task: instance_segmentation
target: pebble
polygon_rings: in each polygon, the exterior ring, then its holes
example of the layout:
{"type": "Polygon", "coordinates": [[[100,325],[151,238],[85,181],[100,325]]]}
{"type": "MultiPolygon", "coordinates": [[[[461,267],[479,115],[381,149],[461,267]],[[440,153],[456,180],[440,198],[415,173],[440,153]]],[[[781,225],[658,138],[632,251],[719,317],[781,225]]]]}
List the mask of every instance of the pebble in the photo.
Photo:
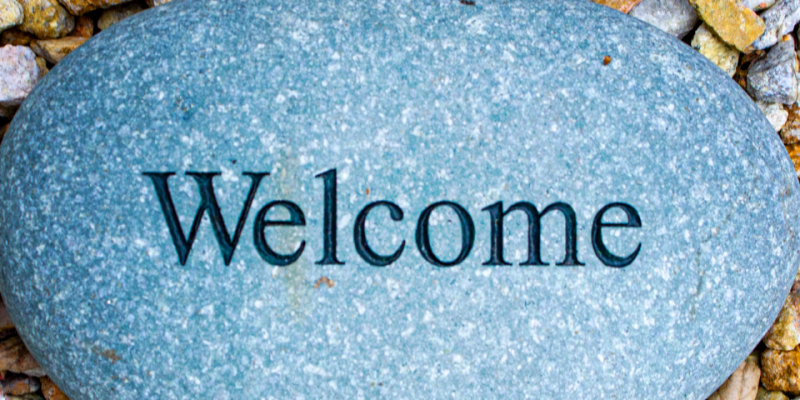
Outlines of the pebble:
{"type": "Polygon", "coordinates": [[[743,0],[742,3],[747,7],[755,11],[761,11],[767,9],[775,4],[776,0],[743,0]]]}
{"type": "Polygon", "coordinates": [[[148,0],[146,1],[149,7],[154,7],[162,5],[167,3],[171,1],[172,0],[148,0]]]}
{"type": "Polygon", "coordinates": [[[24,14],[24,20],[20,27],[21,30],[32,34],[41,39],[58,38],[66,35],[73,30],[75,21],[73,16],[55,0],[19,0],[23,8],[24,14]]]}
{"type": "Polygon", "coordinates": [[[679,38],[683,38],[696,27],[699,19],[695,10],[686,0],[643,0],[640,4],[631,10],[630,15],[657,27],[663,31],[679,38]]]}
{"type": "Polygon", "coordinates": [[[757,39],[764,33],[764,23],[756,13],[735,0],[689,0],[690,5],[694,6],[700,18],[707,23],[722,40],[732,45],[740,51],[744,51],[757,39]]]}
{"type": "Polygon", "coordinates": [[[702,24],[696,31],[691,44],[695,49],[723,70],[727,74],[732,77],[735,73],[738,65],[739,55],[739,51],[730,46],[719,38],[715,33],[708,29],[707,24],[702,24]]]}
{"type": "Polygon", "coordinates": [[[750,400],[754,399],[758,391],[761,372],[758,363],[758,355],[751,355],[744,361],[715,393],[710,396],[708,400],[750,400]]]}
{"type": "Polygon", "coordinates": [[[94,33],[94,22],[91,17],[85,16],[81,16],[76,18],[75,27],[69,36],[74,36],[87,38],[91,38],[94,33]]]}
{"type": "Polygon", "coordinates": [[[39,379],[23,375],[16,375],[12,376],[6,376],[0,383],[2,387],[2,392],[7,395],[23,395],[37,392],[40,388],[40,384],[39,379]]]}
{"type": "Polygon", "coordinates": [[[789,145],[786,145],[786,149],[793,163],[796,172],[799,177],[800,175],[800,144],[793,144],[789,145]]]}
{"type": "Polygon", "coordinates": [[[774,324],[767,333],[764,339],[764,343],[768,348],[776,350],[792,350],[800,344],[800,297],[792,292],[787,298],[784,306],[774,324]]]}
{"type": "Polygon", "coordinates": [[[88,38],[82,37],[76,37],[71,36],[58,39],[33,41],[31,48],[36,54],[50,62],[56,64],[77,48],[88,40],[88,38]]]}
{"type": "Polygon", "coordinates": [[[800,108],[795,105],[787,110],[788,117],[780,132],[780,136],[785,144],[791,144],[800,143],[800,108]]]}
{"type": "Polygon", "coordinates": [[[19,336],[14,335],[1,341],[0,342],[0,371],[8,371],[16,373],[21,373],[29,375],[41,375],[39,365],[27,349],[19,336]]]}
{"type": "Polygon", "coordinates": [[[98,27],[100,30],[104,30],[122,20],[140,12],[144,10],[137,4],[133,3],[129,3],[121,6],[109,9],[103,12],[98,21],[98,27]]]}
{"type": "Polygon", "coordinates": [[[770,123],[776,131],[780,131],[786,123],[789,115],[789,112],[785,110],[783,104],[777,103],[767,103],[760,101],[756,101],[758,107],[763,112],[770,123]]]}
{"type": "Polygon", "coordinates": [[[786,392],[794,396],[800,395],[800,349],[796,348],[790,351],[785,351],[769,349],[764,351],[761,358],[762,378],[761,382],[764,387],[769,390],[786,392]]]}
{"type": "Polygon", "coordinates": [[[3,31],[0,35],[0,46],[10,45],[21,46],[28,46],[35,37],[27,33],[23,32],[16,28],[12,28],[3,31]]]}
{"type": "Polygon", "coordinates": [[[44,377],[40,379],[42,392],[46,400],[69,400],[68,398],[49,377],[44,377]]]}
{"type": "Polygon", "coordinates": [[[624,13],[627,13],[635,6],[643,0],[591,0],[596,3],[612,8],[624,13]]]}
{"type": "Polygon", "coordinates": [[[132,0],[61,0],[61,2],[73,15],[82,15],[87,12],[95,10],[99,8],[107,8],[131,1],[132,0]]]}
{"type": "Polygon", "coordinates": [[[748,72],[747,79],[747,92],[758,100],[769,102],[779,102],[785,104],[794,104],[797,100],[797,91],[798,87],[797,74],[798,63],[794,47],[794,40],[788,35],[786,40],[782,41],[769,50],[766,57],[753,62],[748,72]]]}
{"type": "Polygon", "coordinates": [[[38,81],[39,77],[39,69],[35,61],[36,56],[31,49],[21,46],[14,46],[8,45],[0,48],[0,107],[10,107],[19,106],[38,81]]]}
{"type": "Polygon", "coordinates": [[[24,394],[26,395],[18,396],[7,396],[6,395],[5,400],[44,400],[44,399],[41,395],[37,394],[24,394]]]}
{"type": "Polygon", "coordinates": [[[755,396],[755,400],[789,400],[787,396],[781,392],[777,391],[769,391],[762,388],[759,388],[757,395],[755,396]]]}
{"type": "Polygon", "coordinates": [[[761,37],[752,44],[753,48],[761,50],[768,48],[776,44],[785,35],[789,34],[794,28],[800,20],[800,0],[780,0],[773,6],[760,15],[764,19],[765,30],[761,37]]]}
{"type": "Polygon", "coordinates": [[[22,6],[15,0],[0,0],[0,31],[21,24],[23,21],[23,13],[22,6]]]}

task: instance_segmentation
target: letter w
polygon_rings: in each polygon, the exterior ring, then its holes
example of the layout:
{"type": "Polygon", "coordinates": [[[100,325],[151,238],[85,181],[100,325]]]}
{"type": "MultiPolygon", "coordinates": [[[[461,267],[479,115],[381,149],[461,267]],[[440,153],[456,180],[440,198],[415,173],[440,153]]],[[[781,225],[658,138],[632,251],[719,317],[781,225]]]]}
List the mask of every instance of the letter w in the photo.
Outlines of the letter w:
{"type": "Polygon", "coordinates": [[[214,233],[220,248],[226,266],[230,264],[254,198],[263,177],[268,176],[268,173],[243,173],[251,178],[251,187],[243,209],[240,215],[233,239],[231,239],[226,226],[214,192],[212,180],[219,172],[202,173],[198,172],[187,172],[186,176],[191,176],[197,183],[201,198],[201,202],[196,213],[187,241],[182,228],[169,190],[168,181],[169,177],[176,174],[172,172],[161,173],[153,172],[146,172],[142,174],[147,176],[152,180],[174,244],[178,254],[181,265],[185,265],[194,242],[204,214],[208,211],[214,233]]]}

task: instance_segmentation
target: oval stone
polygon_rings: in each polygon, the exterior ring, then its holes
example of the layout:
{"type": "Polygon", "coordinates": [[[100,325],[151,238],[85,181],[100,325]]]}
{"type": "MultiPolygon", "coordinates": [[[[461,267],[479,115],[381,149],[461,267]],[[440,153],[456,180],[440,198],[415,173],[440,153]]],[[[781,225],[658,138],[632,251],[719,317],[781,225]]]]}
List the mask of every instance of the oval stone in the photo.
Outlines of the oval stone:
{"type": "Polygon", "coordinates": [[[40,363],[72,400],[102,399],[443,398],[573,398],[577,392],[596,398],[701,399],[710,394],[753,349],[775,318],[800,263],[798,180],[777,134],[739,86],[688,46],[632,18],[585,1],[488,2],[407,0],[362,2],[193,0],[173,2],[121,21],[78,49],[51,71],[22,107],[0,149],[0,289],[20,333],[40,363]]]}

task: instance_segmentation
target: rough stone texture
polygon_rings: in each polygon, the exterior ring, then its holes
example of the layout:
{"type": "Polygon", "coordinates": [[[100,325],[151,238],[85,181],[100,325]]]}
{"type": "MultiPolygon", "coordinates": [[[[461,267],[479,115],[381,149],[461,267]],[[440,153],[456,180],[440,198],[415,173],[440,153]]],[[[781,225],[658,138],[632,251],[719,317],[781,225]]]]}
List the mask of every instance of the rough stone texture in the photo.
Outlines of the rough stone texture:
{"type": "Polygon", "coordinates": [[[69,36],[75,36],[80,37],[91,38],[94,33],[94,22],[91,17],[85,16],[80,17],[76,18],[75,27],[69,36]]]}
{"type": "Polygon", "coordinates": [[[762,374],[762,378],[761,382],[764,387],[769,390],[786,392],[794,396],[800,395],[800,349],[796,348],[790,351],[784,351],[768,349],[763,352],[761,360],[762,374]]]}
{"type": "Polygon", "coordinates": [[[787,110],[788,114],[787,120],[780,132],[780,135],[785,144],[789,144],[800,143],[800,107],[794,106],[787,110]]]}
{"type": "Polygon", "coordinates": [[[751,44],[764,33],[764,23],[757,14],[743,5],[737,0],[688,0],[690,4],[694,6],[700,18],[708,24],[721,39],[741,51],[745,51],[751,44]]]}
{"type": "Polygon", "coordinates": [[[609,7],[624,13],[628,13],[631,9],[641,2],[643,0],[591,0],[597,3],[609,7]]]}
{"type": "Polygon", "coordinates": [[[797,101],[798,91],[798,82],[797,78],[798,62],[795,52],[793,39],[789,38],[770,49],[765,58],[753,62],[748,72],[747,79],[748,91],[755,99],[767,102],[779,102],[785,104],[792,104],[797,101]]]}
{"type": "Polygon", "coordinates": [[[758,363],[758,356],[752,354],[744,361],[715,393],[710,396],[708,400],[751,400],[755,399],[759,388],[759,381],[761,372],[758,363]]]}
{"type": "Polygon", "coordinates": [[[791,160],[792,160],[794,167],[797,172],[798,177],[800,177],[800,144],[792,144],[790,145],[786,145],[786,148],[791,160]]]}
{"type": "Polygon", "coordinates": [[[31,44],[31,48],[36,54],[50,62],[55,64],[60,62],[65,57],[88,40],[88,38],[82,37],[63,37],[65,38],[50,40],[41,40],[35,41],[31,44]]]}
{"type": "Polygon", "coordinates": [[[22,6],[15,0],[0,0],[0,31],[19,25],[23,22],[23,13],[22,6]]]}
{"type": "Polygon", "coordinates": [[[694,8],[689,4],[687,0],[643,0],[639,5],[632,9],[629,15],[649,23],[666,32],[681,39],[698,25],[698,17],[694,8]]]}
{"type": "Polygon", "coordinates": [[[74,26],[74,17],[55,0],[18,0],[23,7],[24,15],[24,20],[20,27],[21,30],[32,34],[41,39],[56,38],[63,37],[73,30],[74,26]]]}
{"type": "Polygon", "coordinates": [[[162,5],[167,3],[171,1],[172,0],[146,0],[147,3],[149,7],[154,7],[162,5]]]}
{"type": "Polygon", "coordinates": [[[784,106],[779,103],[765,103],[757,100],[756,103],[759,108],[765,115],[773,127],[777,131],[781,131],[787,122],[789,116],[789,112],[785,110],[784,106]]]}
{"type": "Polygon", "coordinates": [[[780,392],[774,391],[769,391],[762,388],[759,388],[757,395],[754,400],[789,400],[789,398],[784,394],[780,392]]]}
{"type": "Polygon", "coordinates": [[[696,31],[691,43],[692,47],[702,54],[727,73],[731,78],[735,74],[739,58],[739,51],[722,41],[716,34],[709,30],[706,24],[702,24],[696,31]]]}
{"type": "Polygon", "coordinates": [[[11,107],[20,105],[38,81],[39,77],[39,70],[35,60],[36,56],[29,48],[20,46],[13,46],[10,45],[0,48],[0,107],[11,107]]]}
{"type": "Polygon", "coordinates": [[[766,49],[776,44],[783,36],[792,32],[794,28],[800,20],[800,0],[779,0],[775,5],[770,8],[761,15],[764,21],[765,26],[765,30],[761,37],[753,43],[753,48],[758,49],[766,49]]]}
{"type": "Polygon", "coordinates": [[[37,394],[25,394],[27,395],[17,396],[5,396],[5,400],[44,400],[44,399],[41,395],[37,394]]]}
{"type": "Polygon", "coordinates": [[[73,15],[82,15],[87,12],[95,10],[99,8],[107,8],[128,2],[132,0],[59,0],[73,15]]]}
{"type": "Polygon", "coordinates": [[[117,23],[122,20],[143,11],[143,9],[137,4],[133,3],[130,3],[109,9],[103,12],[98,21],[98,28],[101,30],[105,30],[112,25],[117,23]]]}
{"type": "Polygon", "coordinates": [[[16,373],[24,373],[37,370],[41,367],[26,348],[19,336],[14,335],[0,341],[0,370],[5,371],[10,371],[16,373]]]}
{"type": "MultiPolygon", "coordinates": [[[[582,0],[491,2],[472,7],[455,2],[211,1],[176,1],[126,19],[79,47],[42,80],[17,114],[0,152],[0,288],[16,326],[48,373],[72,400],[307,398],[516,398],[571,399],[584,392],[596,399],[701,399],[711,394],[739,366],[776,318],[800,263],[800,185],[778,134],[738,85],[688,46],[621,13],[582,0]],[[213,185],[230,234],[251,184],[242,172],[271,172],[256,192],[231,264],[226,267],[208,220],[202,220],[186,264],[181,266],[147,171],[176,171],[169,184],[182,227],[187,233],[200,198],[186,171],[221,171],[213,185]],[[508,267],[488,267],[490,223],[484,206],[525,200],[541,208],[561,200],[575,208],[580,267],[556,267],[564,256],[564,218],[552,212],[541,219],[542,258],[550,266],[520,267],[528,249],[524,215],[509,214],[505,244],[508,267]],[[462,204],[475,221],[475,245],[463,264],[439,268],[424,260],[415,242],[415,227],[424,208],[442,199],[462,204]],[[306,227],[269,227],[270,246],[287,253],[306,241],[300,260],[284,268],[264,262],[253,243],[254,216],[275,199],[295,202],[305,213],[306,227]],[[597,258],[590,239],[594,214],[610,201],[634,204],[643,219],[641,229],[605,229],[605,237],[616,254],[628,254],[642,243],[639,259],[624,269],[606,267],[597,258]],[[376,209],[367,222],[370,245],[387,255],[406,242],[401,259],[385,268],[363,262],[353,244],[353,225],[364,206],[381,199],[403,208],[404,218],[395,222],[385,209],[376,209]],[[337,168],[339,265],[318,265],[323,249],[323,181],[313,176],[337,168]]],[[[459,219],[442,209],[432,219],[431,238],[440,257],[451,261],[461,249],[459,219]]]]}
{"type": "Polygon", "coordinates": [[[42,392],[46,400],[70,400],[58,387],[49,377],[45,377],[40,379],[42,392]]]}
{"type": "Polygon", "coordinates": [[[21,375],[17,375],[13,376],[6,376],[0,383],[2,387],[2,393],[6,395],[23,395],[36,392],[40,389],[40,384],[37,378],[21,375]]]}
{"type": "Polygon", "coordinates": [[[0,35],[0,46],[10,45],[21,46],[25,46],[29,45],[31,41],[36,38],[27,33],[21,31],[15,28],[11,28],[3,31],[0,35]]]}
{"type": "Polygon", "coordinates": [[[800,344],[800,296],[794,294],[790,294],[775,323],[770,329],[764,339],[764,344],[769,348],[777,350],[792,350],[800,344]]]}
{"type": "Polygon", "coordinates": [[[769,8],[775,4],[776,0],[743,0],[742,3],[747,7],[755,11],[761,11],[769,8]]]}

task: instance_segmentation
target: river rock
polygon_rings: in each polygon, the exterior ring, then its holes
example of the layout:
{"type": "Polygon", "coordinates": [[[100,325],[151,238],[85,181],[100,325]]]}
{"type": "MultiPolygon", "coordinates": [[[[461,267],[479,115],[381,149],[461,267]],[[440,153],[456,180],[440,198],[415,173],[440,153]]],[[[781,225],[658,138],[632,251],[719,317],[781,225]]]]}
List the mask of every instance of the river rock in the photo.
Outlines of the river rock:
{"type": "Polygon", "coordinates": [[[0,0],[0,32],[11,27],[19,25],[23,22],[23,10],[21,5],[15,0],[0,0]]]}
{"type": "Polygon", "coordinates": [[[763,34],[765,28],[764,21],[753,11],[745,6],[738,0],[687,0],[696,9],[699,17],[709,25],[720,38],[740,51],[746,51],[751,44],[763,34]]]}
{"type": "Polygon", "coordinates": [[[19,106],[33,88],[39,79],[39,69],[35,60],[36,56],[28,47],[7,45],[0,48],[0,107],[14,107],[19,106]]]}
{"type": "Polygon", "coordinates": [[[62,37],[68,34],[74,27],[74,17],[55,0],[19,0],[24,12],[24,20],[20,27],[21,30],[32,34],[41,39],[50,39],[62,37]]]}
{"type": "Polygon", "coordinates": [[[54,64],[57,64],[73,51],[89,39],[85,37],[69,36],[64,38],[49,40],[39,40],[35,41],[31,44],[31,48],[37,55],[54,64]]]}
{"type": "Polygon", "coordinates": [[[621,13],[583,0],[516,1],[469,4],[420,0],[381,2],[192,0],[172,2],[129,17],[79,47],[47,74],[20,108],[0,149],[0,290],[17,329],[47,373],[71,400],[239,398],[572,398],[579,392],[599,398],[699,399],[708,397],[737,369],[777,317],[800,263],[800,185],[782,142],[764,115],[733,80],[684,43],[621,13]]]}
{"type": "Polygon", "coordinates": [[[785,41],[779,43],[771,49],[763,59],[753,62],[747,74],[747,91],[758,100],[766,102],[778,102],[789,105],[797,102],[798,90],[798,82],[797,78],[798,68],[798,62],[795,50],[794,40],[789,36],[785,41]]]}
{"type": "Polygon", "coordinates": [[[696,31],[691,43],[692,47],[705,56],[713,62],[730,76],[733,77],[737,69],[739,57],[739,51],[730,46],[718,37],[714,32],[710,30],[706,24],[702,24],[696,31]]]}
{"type": "Polygon", "coordinates": [[[698,17],[695,9],[691,6],[687,0],[644,0],[630,11],[629,15],[649,23],[670,34],[679,38],[682,38],[696,27],[698,23],[698,17]]]}
{"type": "Polygon", "coordinates": [[[775,5],[770,8],[761,15],[764,20],[765,30],[761,37],[752,44],[755,49],[765,49],[774,45],[784,36],[792,32],[800,19],[800,0],[779,0],[775,5]]]}

